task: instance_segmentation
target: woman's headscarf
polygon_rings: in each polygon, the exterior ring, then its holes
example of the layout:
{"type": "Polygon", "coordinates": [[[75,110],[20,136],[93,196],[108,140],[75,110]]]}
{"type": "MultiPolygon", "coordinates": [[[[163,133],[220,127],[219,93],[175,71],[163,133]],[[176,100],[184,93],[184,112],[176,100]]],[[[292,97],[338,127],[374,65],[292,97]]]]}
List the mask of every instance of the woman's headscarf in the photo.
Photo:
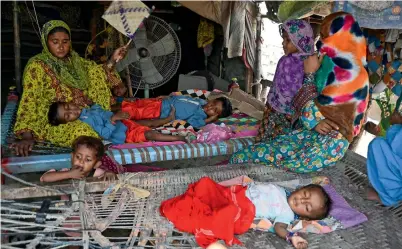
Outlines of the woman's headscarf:
{"type": "Polygon", "coordinates": [[[302,85],[304,73],[304,68],[303,61],[306,56],[313,54],[314,50],[314,36],[313,31],[309,23],[303,20],[289,20],[280,26],[280,31],[284,30],[289,36],[289,38],[299,51],[298,53],[291,54],[287,56],[284,56],[279,60],[273,81],[274,85],[271,89],[268,95],[268,102],[272,108],[281,113],[291,113],[291,102],[294,96],[302,85]]]}
{"type": "Polygon", "coordinates": [[[306,56],[314,54],[314,34],[311,25],[307,22],[303,20],[296,20],[291,20],[287,21],[280,25],[280,30],[286,31],[290,39],[299,51],[299,52],[293,55],[306,56]]]}
{"type": "Polygon", "coordinates": [[[88,75],[80,57],[72,48],[70,44],[70,51],[65,59],[60,59],[52,55],[48,48],[47,43],[47,39],[50,32],[55,28],[61,27],[67,30],[71,41],[71,33],[70,29],[66,23],[60,20],[53,20],[44,24],[43,29],[42,27],[41,41],[43,48],[41,53],[33,57],[30,61],[36,60],[40,60],[44,62],[58,77],[62,84],[82,90],[87,89],[88,79],[88,75]]]}
{"type": "MultiPolygon", "coordinates": [[[[321,36],[324,37],[320,46],[319,52],[327,55],[316,75],[316,84],[321,79],[325,79],[322,91],[317,93],[315,103],[324,117],[338,124],[339,130],[347,140],[352,141],[353,137],[359,134],[362,125],[364,121],[364,115],[367,108],[369,88],[368,74],[364,67],[366,60],[366,42],[362,32],[358,24],[352,15],[342,12],[328,15],[323,21],[321,28],[321,36]]],[[[306,89],[302,88],[298,96],[306,93],[306,89]]]]}

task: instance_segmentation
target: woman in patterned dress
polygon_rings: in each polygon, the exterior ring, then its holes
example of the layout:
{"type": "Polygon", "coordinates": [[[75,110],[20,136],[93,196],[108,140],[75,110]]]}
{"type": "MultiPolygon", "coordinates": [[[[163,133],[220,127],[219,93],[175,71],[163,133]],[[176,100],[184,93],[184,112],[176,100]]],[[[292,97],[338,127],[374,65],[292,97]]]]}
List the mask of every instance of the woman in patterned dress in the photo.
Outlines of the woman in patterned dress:
{"type": "MultiPolygon", "coordinates": [[[[14,131],[19,140],[12,145],[17,155],[27,156],[35,142],[41,140],[47,140],[55,144],[63,146],[71,146],[73,140],[82,135],[98,137],[97,133],[81,121],[77,121],[59,126],[49,126],[47,116],[50,105],[54,102],[67,102],[72,101],[82,107],[95,103],[99,104],[105,109],[110,110],[112,98],[110,88],[122,83],[117,73],[111,68],[105,65],[98,65],[82,58],[72,49],[70,29],[67,24],[59,20],[51,20],[44,25],[41,34],[41,39],[43,51],[29,60],[25,68],[23,76],[23,92],[18,111],[14,131]]],[[[111,57],[111,61],[122,59],[127,50],[123,47],[116,50],[111,57]]]]}
{"type": "Polygon", "coordinates": [[[358,24],[350,14],[344,13],[334,13],[325,18],[321,27],[321,33],[322,45],[319,50],[321,54],[322,66],[316,56],[310,56],[304,63],[305,69],[304,84],[293,100],[293,106],[295,113],[293,117],[294,130],[289,134],[279,136],[267,143],[260,143],[249,147],[234,154],[231,158],[230,163],[242,163],[247,162],[260,163],[300,173],[307,173],[317,171],[334,164],[343,157],[353,137],[359,133],[367,106],[368,98],[368,76],[364,66],[366,51],[366,43],[360,28],[358,24]]]}

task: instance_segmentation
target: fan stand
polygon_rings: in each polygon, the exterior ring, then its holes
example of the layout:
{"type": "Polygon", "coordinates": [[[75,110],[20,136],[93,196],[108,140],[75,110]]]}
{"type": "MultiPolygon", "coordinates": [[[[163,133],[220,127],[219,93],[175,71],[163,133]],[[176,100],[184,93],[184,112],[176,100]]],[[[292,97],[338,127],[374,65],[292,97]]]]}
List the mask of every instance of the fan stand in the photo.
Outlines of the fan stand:
{"type": "Polygon", "coordinates": [[[144,98],[149,98],[149,84],[145,83],[144,96],[144,98]]]}

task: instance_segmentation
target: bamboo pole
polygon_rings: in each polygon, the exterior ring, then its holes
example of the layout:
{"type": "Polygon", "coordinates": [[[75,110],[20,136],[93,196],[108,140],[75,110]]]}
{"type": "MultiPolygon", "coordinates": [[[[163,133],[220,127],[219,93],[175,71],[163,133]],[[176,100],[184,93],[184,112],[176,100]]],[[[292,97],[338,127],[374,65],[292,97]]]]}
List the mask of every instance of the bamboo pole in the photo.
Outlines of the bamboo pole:
{"type": "Polygon", "coordinates": [[[14,37],[14,44],[15,64],[15,80],[17,92],[18,92],[21,96],[22,92],[21,71],[21,59],[20,50],[21,46],[20,39],[20,25],[19,18],[20,10],[18,6],[18,2],[15,0],[13,2],[13,17],[14,37]]]}
{"type": "MultiPolygon", "coordinates": [[[[129,93],[129,97],[131,98],[134,97],[132,87],[130,73],[128,65],[125,69],[126,78],[126,82],[129,93]]],[[[120,32],[119,34],[119,42],[120,46],[127,46],[127,50],[128,48],[129,43],[130,45],[131,40],[126,44],[124,44],[123,37],[123,36],[120,32]]]]}
{"type": "Polygon", "coordinates": [[[255,67],[255,77],[254,79],[255,83],[253,89],[253,94],[258,100],[262,100],[261,99],[262,86],[260,82],[261,80],[261,21],[262,23],[261,13],[259,5],[259,3],[256,3],[257,12],[257,16],[256,39],[256,46],[255,67]]]}

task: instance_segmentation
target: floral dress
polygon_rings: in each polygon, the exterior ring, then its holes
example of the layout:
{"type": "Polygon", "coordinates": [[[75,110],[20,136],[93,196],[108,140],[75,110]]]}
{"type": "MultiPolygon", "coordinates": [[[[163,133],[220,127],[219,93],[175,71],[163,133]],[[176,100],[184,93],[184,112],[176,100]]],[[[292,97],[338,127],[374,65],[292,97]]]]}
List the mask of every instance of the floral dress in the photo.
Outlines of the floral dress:
{"type": "Polygon", "coordinates": [[[109,110],[113,100],[110,89],[111,87],[120,83],[121,81],[117,73],[106,69],[104,65],[98,65],[93,62],[82,58],[70,48],[70,57],[65,61],[61,61],[52,56],[47,47],[46,42],[47,35],[54,27],[62,27],[69,31],[68,27],[63,21],[55,20],[45,24],[42,33],[42,44],[44,48],[42,53],[30,59],[24,71],[23,78],[23,91],[18,110],[14,132],[18,138],[22,133],[29,131],[33,133],[35,140],[46,140],[58,145],[69,147],[76,138],[83,135],[98,137],[97,133],[88,125],[78,120],[73,122],[57,126],[51,126],[48,121],[48,113],[50,105],[54,102],[73,102],[81,107],[86,107],[94,103],[99,104],[103,109],[109,110]]]}
{"type": "Polygon", "coordinates": [[[299,173],[308,173],[322,170],[324,168],[333,165],[344,156],[349,145],[348,140],[343,137],[339,132],[334,131],[327,135],[322,135],[315,131],[314,127],[324,118],[314,103],[314,101],[310,101],[303,109],[303,113],[300,119],[301,123],[299,128],[293,131],[289,134],[279,136],[267,143],[258,143],[236,153],[230,158],[230,163],[235,164],[248,163],[246,162],[263,164],[299,173]]]}

